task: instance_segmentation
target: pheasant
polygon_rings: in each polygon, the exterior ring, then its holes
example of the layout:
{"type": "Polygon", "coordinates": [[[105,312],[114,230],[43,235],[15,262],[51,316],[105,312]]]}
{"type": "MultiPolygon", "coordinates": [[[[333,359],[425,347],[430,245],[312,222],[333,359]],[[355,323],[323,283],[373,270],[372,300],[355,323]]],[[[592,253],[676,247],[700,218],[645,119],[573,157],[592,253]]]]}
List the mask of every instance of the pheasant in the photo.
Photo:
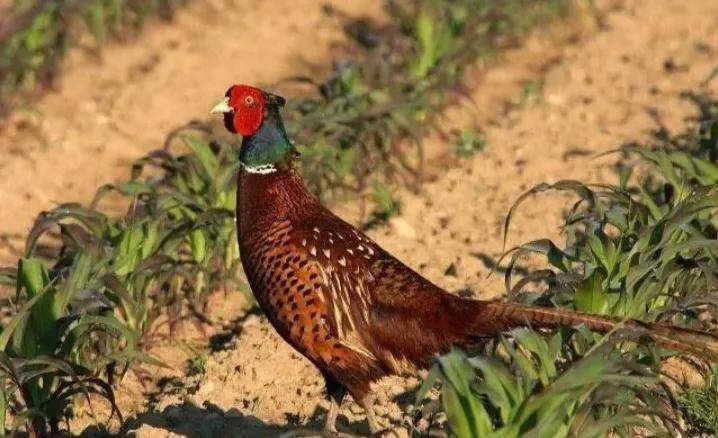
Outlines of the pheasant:
{"type": "Polygon", "coordinates": [[[456,346],[478,345],[485,339],[519,326],[546,328],[583,324],[595,331],[606,332],[621,324],[645,331],[648,337],[661,345],[714,359],[718,358],[718,335],[661,324],[618,320],[560,309],[463,298],[444,291],[395,258],[367,236],[322,206],[303,183],[295,164],[298,154],[287,136],[279,110],[286,99],[246,85],[233,85],[211,112],[223,114],[226,129],[243,137],[240,152],[241,167],[238,178],[237,222],[241,260],[251,288],[261,308],[280,336],[316,366],[324,377],[330,404],[324,430],[333,432],[342,399],[347,391],[364,409],[370,430],[374,433],[379,429],[372,407],[370,384],[385,376],[428,366],[434,357],[456,346]]]}

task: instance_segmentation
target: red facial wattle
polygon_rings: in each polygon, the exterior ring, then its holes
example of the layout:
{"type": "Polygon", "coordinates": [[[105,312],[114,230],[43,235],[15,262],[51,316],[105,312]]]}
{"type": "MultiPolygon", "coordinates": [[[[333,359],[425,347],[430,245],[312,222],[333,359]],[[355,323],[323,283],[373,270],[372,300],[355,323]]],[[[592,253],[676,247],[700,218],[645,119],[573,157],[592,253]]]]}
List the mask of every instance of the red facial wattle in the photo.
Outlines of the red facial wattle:
{"type": "Polygon", "coordinates": [[[229,117],[231,117],[231,131],[238,133],[244,137],[250,136],[257,132],[263,121],[265,104],[263,92],[256,88],[243,85],[235,85],[228,90],[226,95],[229,99],[228,105],[233,109],[233,114],[227,114],[225,120],[225,124],[230,129],[229,117]]]}

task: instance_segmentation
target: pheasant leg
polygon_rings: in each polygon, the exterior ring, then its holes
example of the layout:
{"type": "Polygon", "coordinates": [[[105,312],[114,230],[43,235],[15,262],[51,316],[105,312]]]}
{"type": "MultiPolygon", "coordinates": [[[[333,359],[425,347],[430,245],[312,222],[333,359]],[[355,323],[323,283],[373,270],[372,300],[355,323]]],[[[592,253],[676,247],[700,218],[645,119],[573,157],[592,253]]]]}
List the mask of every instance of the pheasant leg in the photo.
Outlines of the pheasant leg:
{"type": "Polygon", "coordinates": [[[325,375],[325,380],[327,393],[330,400],[330,407],[327,414],[324,428],[325,432],[333,433],[337,433],[336,422],[343,399],[346,393],[346,389],[332,377],[325,375]]]}

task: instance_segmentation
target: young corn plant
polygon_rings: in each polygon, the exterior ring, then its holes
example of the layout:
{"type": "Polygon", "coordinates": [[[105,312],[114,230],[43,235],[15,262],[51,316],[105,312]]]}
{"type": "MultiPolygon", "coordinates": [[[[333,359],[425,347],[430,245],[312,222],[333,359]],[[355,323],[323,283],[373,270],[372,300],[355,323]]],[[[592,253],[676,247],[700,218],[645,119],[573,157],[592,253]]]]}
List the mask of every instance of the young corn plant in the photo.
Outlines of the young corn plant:
{"type": "Polygon", "coordinates": [[[154,294],[156,283],[164,284],[161,274],[173,261],[159,257],[155,252],[158,245],[159,227],[148,220],[123,219],[113,220],[95,210],[72,204],[64,204],[40,215],[28,237],[26,248],[26,257],[34,257],[40,239],[50,231],[59,228],[62,244],[59,255],[53,267],[53,272],[77,278],[78,290],[95,290],[111,304],[115,312],[107,322],[122,334],[123,349],[115,341],[103,346],[101,350],[108,353],[113,352],[108,358],[125,363],[141,356],[139,349],[160,310],[152,304],[167,304],[162,299],[166,294],[154,294]]]}
{"type": "Polygon", "coordinates": [[[239,169],[238,146],[224,141],[210,141],[180,130],[169,138],[165,149],[153,152],[133,164],[133,178],[129,184],[130,190],[119,187],[124,194],[145,198],[144,207],[156,217],[161,215],[174,224],[174,232],[170,233],[175,243],[166,249],[174,253],[175,260],[181,260],[186,281],[182,289],[195,316],[205,315],[209,294],[218,289],[235,289],[246,290],[237,278],[239,270],[239,253],[235,223],[236,195],[236,177],[239,169]],[[174,137],[179,137],[189,153],[171,155],[168,148],[174,137]],[[152,168],[161,172],[142,179],[145,168],[150,173],[152,168]]]}
{"type": "Polygon", "coordinates": [[[718,189],[711,187],[697,188],[671,206],[656,204],[646,195],[643,203],[625,189],[614,187],[593,188],[574,181],[562,181],[554,184],[537,186],[532,192],[548,190],[569,190],[579,194],[581,200],[568,216],[566,224],[566,246],[562,248],[548,240],[535,241],[517,247],[513,252],[506,276],[507,291],[512,295],[555,305],[572,307],[577,310],[626,318],[659,319],[689,325],[705,325],[708,321],[697,321],[702,309],[714,309],[715,304],[711,298],[718,248],[715,244],[715,229],[712,212],[718,205],[718,189]],[[552,269],[537,271],[512,284],[514,263],[525,253],[539,253],[546,257],[552,269]],[[522,293],[528,285],[544,282],[550,286],[546,291],[537,293],[522,293]]]}
{"type": "Polygon", "coordinates": [[[71,409],[76,395],[80,394],[90,404],[90,394],[95,394],[107,400],[114,414],[121,420],[110,385],[97,376],[99,369],[108,360],[99,349],[107,337],[117,337],[121,327],[107,313],[112,303],[96,290],[86,287],[89,257],[78,253],[76,263],[81,268],[70,273],[62,269],[48,270],[38,258],[22,258],[16,271],[5,270],[7,280],[13,280],[17,288],[15,300],[19,306],[11,319],[2,329],[0,336],[0,419],[4,428],[9,413],[13,430],[23,425],[30,436],[45,436],[58,433],[60,420],[72,415],[71,409]]]}
{"type": "Polygon", "coordinates": [[[151,345],[160,315],[166,314],[171,322],[180,315],[183,303],[198,301],[220,282],[237,275],[238,253],[233,221],[235,198],[233,183],[238,161],[228,145],[220,146],[184,137],[192,153],[176,156],[157,151],[135,164],[133,181],[102,187],[89,209],[73,204],[64,204],[40,215],[28,236],[25,255],[17,270],[3,269],[1,279],[17,288],[17,302],[22,304],[0,338],[6,360],[3,368],[5,407],[16,421],[25,418],[28,432],[41,434],[48,427],[55,434],[59,419],[70,414],[68,410],[74,395],[96,393],[105,396],[114,405],[111,386],[98,376],[105,370],[111,380],[118,364],[124,369],[133,364],[137,372],[141,363],[162,364],[142,351],[151,345]],[[114,190],[131,199],[127,215],[113,220],[96,209],[106,193],[114,190]],[[37,256],[44,237],[58,229],[61,246],[49,270],[37,256]],[[149,164],[161,171],[142,179],[142,169],[149,164]]]}
{"type": "Polygon", "coordinates": [[[456,437],[526,437],[604,436],[608,432],[628,433],[631,426],[657,431],[672,430],[674,419],[662,403],[667,397],[654,370],[647,366],[635,366],[632,355],[622,353],[615,348],[620,336],[610,336],[596,343],[593,334],[580,327],[576,331],[565,329],[548,338],[530,329],[515,329],[486,347],[485,355],[470,357],[460,350],[454,350],[438,359],[416,395],[418,404],[430,388],[441,382],[441,405],[446,413],[449,432],[456,437]]]}
{"type": "Polygon", "coordinates": [[[372,183],[372,187],[371,200],[374,206],[374,209],[367,221],[361,226],[366,230],[370,229],[380,224],[385,223],[393,216],[399,213],[400,209],[400,202],[395,196],[390,187],[376,179],[372,183]]]}
{"type": "Polygon", "coordinates": [[[541,240],[522,245],[514,249],[506,276],[507,291],[514,296],[521,295],[526,299],[572,307],[578,310],[615,316],[667,321],[709,329],[716,323],[711,317],[717,304],[712,295],[715,290],[716,257],[718,253],[715,209],[718,205],[718,168],[712,160],[718,150],[718,118],[703,119],[703,125],[697,134],[683,134],[655,148],[631,146],[623,151],[637,157],[637,162],[621,167],[619,186],[591,186],[575,181],[562,181],[552,184],[540,184],[520,197],[509,212],[505,224],[507,230],[515,210],[528,196],[545,191],[570,191],[579,198],[565,220],[566,243],[562,246],[547,240],[541,240]],[[517,260],[525,253],[539,253],[547,258],[549,268],[536,271],[512,284],[513,268],[517,260]],[[628,186],[630,175],[625,168],[646,168],[641,181],[635,186],[628,186]],[[526,287],[542,282],[549,285],[548,289],[536,293],[520,294],[526,287]]]}

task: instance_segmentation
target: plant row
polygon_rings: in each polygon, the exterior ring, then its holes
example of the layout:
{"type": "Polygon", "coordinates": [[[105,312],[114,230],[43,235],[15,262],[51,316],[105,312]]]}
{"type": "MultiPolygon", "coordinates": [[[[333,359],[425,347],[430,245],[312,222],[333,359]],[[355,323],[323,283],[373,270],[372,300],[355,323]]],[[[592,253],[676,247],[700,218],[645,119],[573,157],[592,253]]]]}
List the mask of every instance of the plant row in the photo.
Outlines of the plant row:
{"type": "Polygon", "coordinates": [[[111,37],[126,38],[127,33],[140,29],[147,19],[154,16],[169,19],[173,11],[183,0],[102,0],[80,1],[64,0],[54,1],[32,0],[10,0],[11,5],[0,20],[0,108],[4,108],[0,115],[20,102],[19,95],[32,91],[38,87],[52,84],[60,64],[67,50],[85,40],[84,35],[91,35],[99,46],[111,37]]]}

